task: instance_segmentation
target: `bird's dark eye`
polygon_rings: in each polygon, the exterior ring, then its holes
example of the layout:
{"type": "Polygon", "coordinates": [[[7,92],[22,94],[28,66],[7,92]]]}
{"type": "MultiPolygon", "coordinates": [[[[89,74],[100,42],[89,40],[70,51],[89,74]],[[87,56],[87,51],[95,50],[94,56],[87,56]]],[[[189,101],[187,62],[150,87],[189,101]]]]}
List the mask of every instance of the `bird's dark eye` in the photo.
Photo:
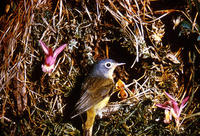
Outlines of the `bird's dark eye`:
{"type": "Polygon", "coordinates": [[[105,65],[106,68],[110,68],[112,64],[111,62],[106,62],[105,65]]]}

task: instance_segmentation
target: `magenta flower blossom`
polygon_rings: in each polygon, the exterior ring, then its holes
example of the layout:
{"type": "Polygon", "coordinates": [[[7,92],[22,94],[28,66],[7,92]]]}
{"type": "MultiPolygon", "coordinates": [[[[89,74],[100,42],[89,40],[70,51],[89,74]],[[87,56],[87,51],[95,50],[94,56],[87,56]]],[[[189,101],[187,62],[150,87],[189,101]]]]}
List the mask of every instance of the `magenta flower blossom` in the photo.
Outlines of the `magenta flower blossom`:
{"type": "Polygon", "coordinates": [[[182,111],[187,104],[187,102],[189,98],[189,96],[186,97],[186,99],[185,97],[181,103],[180,107],[179,107],[177,102],[171,95],[166,92],[165,91],[166,96],[170,99],[163,104],[156,104],[156,106],[160,108],[165,109],[165,118],[164,122],[166,123],[170,123],[171,119],[172,121],[172,116],[174,117],[176,124],[176,125],[179,129],[180,123],[180,116],[182,111]]]}
{"type": "Polygon", "coordinates": [[[51,73],[53,70],[55,66],[57,56],[63,51],[67,44],[65,44],[56,49],[53,53],[53,51],[51,47],[47,47],[45,43],[40,40],[39,43],[40,43],[45,54],[45,63],[46,64],[42,65],[42,71],[45,72],[51,73]]]}

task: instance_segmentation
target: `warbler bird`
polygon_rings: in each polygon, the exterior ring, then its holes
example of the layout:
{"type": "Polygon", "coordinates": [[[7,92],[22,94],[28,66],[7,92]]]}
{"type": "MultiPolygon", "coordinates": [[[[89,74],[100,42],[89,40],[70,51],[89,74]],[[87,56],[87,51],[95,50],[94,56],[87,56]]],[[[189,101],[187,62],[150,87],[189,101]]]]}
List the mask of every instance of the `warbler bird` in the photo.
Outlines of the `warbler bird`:
{"type": "Polygon", "coordinates": [[[85,112],[87,113],[87,119],[84,125],[84,135],[87,136],[92,136],[93,122],[94,124],[96,114],[97,112],[107,105],[107,104],[109,100],[111,92],[112,94],[112,89],[114,86],[113,73],[116,67],[122,65],[126,64],[124,63],[118,63],[115,61],[111,59],[104,59],[95,64],[92,70],[89,74],[85,81],[83,82],[82,87],[82,91],[83,93],[81,97],[78,101],[76,105],[76,108],[77,114],[71,117],[73,118],[85,112]]]}

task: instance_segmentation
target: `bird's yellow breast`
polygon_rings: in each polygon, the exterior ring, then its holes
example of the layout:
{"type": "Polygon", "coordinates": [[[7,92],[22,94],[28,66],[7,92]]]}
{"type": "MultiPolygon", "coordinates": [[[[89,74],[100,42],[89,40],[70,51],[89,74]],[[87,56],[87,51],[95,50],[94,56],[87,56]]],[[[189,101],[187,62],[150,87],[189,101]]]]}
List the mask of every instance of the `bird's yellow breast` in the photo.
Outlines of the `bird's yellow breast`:
{"type": "Polygon", "coordinates": [[[95,105],[94,106],[95,111],[96,111],[100,110],[106,106],[109,100],[110,96],[106,96],[104,99],[95,105]]]}

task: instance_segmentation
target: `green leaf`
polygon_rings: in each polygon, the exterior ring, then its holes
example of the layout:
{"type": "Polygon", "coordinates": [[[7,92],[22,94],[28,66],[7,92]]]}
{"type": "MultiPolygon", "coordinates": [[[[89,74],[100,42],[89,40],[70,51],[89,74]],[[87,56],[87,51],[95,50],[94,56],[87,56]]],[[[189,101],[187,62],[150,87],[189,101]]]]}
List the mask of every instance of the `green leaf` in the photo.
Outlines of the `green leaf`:
{"type": "Polygon", "coordinates": [[[197,41],[200,41],[200,34],[197,39],[197,41]]]}
{"type": "Polygon", "coordinates": [[[192,24],[190,22],[186,21],[182,21],[181,24],[180,24],[183,29],[187,29],[191,30],[192,28],[192,24]]]}

